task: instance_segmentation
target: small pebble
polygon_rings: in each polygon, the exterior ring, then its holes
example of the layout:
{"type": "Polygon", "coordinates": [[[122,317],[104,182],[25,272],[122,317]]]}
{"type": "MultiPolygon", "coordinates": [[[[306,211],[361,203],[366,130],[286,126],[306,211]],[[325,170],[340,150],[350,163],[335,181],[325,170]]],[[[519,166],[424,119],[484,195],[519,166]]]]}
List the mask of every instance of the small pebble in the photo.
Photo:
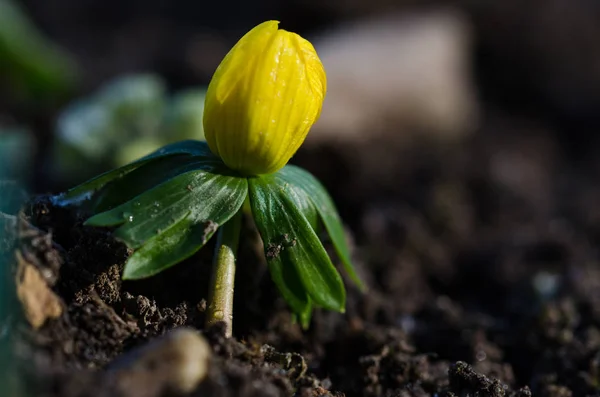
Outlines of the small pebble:
{"type": "Polygon", "coordinates": [[[164,336],[126,354],[119,358],[108,368],[106,381],[114,384],[118,392],[129,397],[158,397],[167,392],[186,394],[194,390],[206,377],[211,356],[211,349],[204,337],[192,329],[181,328],[171,332],[164,336]]]}

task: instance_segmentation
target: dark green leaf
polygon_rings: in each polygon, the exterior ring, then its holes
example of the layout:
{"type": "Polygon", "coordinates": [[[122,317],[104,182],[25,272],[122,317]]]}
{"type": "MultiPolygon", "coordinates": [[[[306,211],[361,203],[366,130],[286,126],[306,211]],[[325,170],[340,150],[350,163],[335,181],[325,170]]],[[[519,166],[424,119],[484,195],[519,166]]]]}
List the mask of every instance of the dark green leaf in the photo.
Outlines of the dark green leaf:
{"type": "Polygon", "coordinates": [[[246,197],[247,187],[247,179],[228,174],[228,170],[224,168],[216,169],[206,168],[206,163],[199,163],[194,170],[183,173],[145,192],[129,201],[110,210],[96,215],[89,219],[86,224],[94,226],[121,226],[115,231],[115,236],[123,241],[131,248],[138,248],[151,238],[161,233],[187,216],[194,224],[213,220],[219,226],[227,220],[241,207],[246,197]]]}
{"type": "Polygon", "coordinates": [[[278,288],[280,292],[293,311],[301,317],[307,313],[309,318],[312,311],[312,306],[310,303],[310,298],[306,289],[302,283],[299,275],[294,266],[289,263],[284,263],[283,260],[267,260],[272,279],[278,288]]]}
{"type": "Polygon", "coordinates": [[[283,188],[288,192],[288,196],[294,203],[301,213],[306,217],[313,229],[313,230],[318,231],[319,225],[319,214],[311,198],[305,190],[293,183],[289,183],[279,172],[275,174],[271,175],[275,184],[283,188]]]}
{"type": "Polygon", "coordinates": [[[93,213],[98,213],[106,211],[126,202],[164,182],[188,171],[201,168],[213,166],[217,160],[207,157],[179,155],[174,156],[168,156],[157,161],[153,161],[138,168],[121,178],[114,180],[103,187],[94,196],[92,206],[93,213]]]}
{"type": "Polygon", "coordinates": [[[310,324],[313,310],[313,305],[309,297],[309,302],[305,309],[301,312],[297,314],[296,315],[298,320],[300,324],[303,329],[308,329],[310,324]]]}
{"type": "MultiPolygon", "coordinates": [[[[254,218],[263,240],[266,257],[270,267],[285,269],[292,267],[296,271],[303,286],[311,301],[317,305],[331,310],[344,311],[345,303],[345,290],[342,280],[310,224],[290,195],[290,190],[278,185],[272,176],[249,178],[249,196],[254,218]]],[[[296,309],[290,301],[290,296],[299,302],[303,302],[306,307],[305,298],[291,289],[287,281],[283,283],[283,288],[287,287],[285,298],[296,312],[306,312],[296,309]]],[[[274,276],[274,282],[279,282],[274,276]]],[[[282,290],[282,285],[277,285],[282,290]]]]}
{"type": "MultiPolygon", "coordinates": [[[[299,276],[292,266],[282,266],[272,265],[270,269],[272,277],[279,289],[283,296],[290,295],[287,291],[288,289],[296,292],[285,300],[289,302],[296,296],[301,297],[301,304],[289,305],[297,315],[298,321],[304,329],[308,328],[312,315],[313,305],[303,286],[301,285],[299,276]],[[284,273],[279,276],[279,272],[284,273]]],[[[307,219],[314,231],[318,230],[319,226],[319,215],[313,203],[304,190],[298,187],[288,183],[277,174],[273,176],[276,185],[285,186],[288,192],[288,196],[307,219]]]]}
{"type": "Polygon", "coordinates": [[[134,170],[148,163],[162,159],[168,156],[174,156],[178,155],[208,157],[213,156],[210,151],[206,143],[201,141],[187,140],[168,145],[128,165],[109,171],[87,181],[54,198],[57,205],[66,205],[77,204],[90,198],[97,191],[108,183],[117,179],[122,178],[134,170]]]}
{"type": "Polygon", "coordinates": [[[276,175],[283,180],[292,185],[305,191],[307,195],[312,201],[322,220],[345,270],[354,282],[362,289],[364,289],[364,285],[356,273],[351,261],[351,257],[343,226],[334,203],[327,191],[323,186],[313,175],[299,167],[288,165],[281,170],[276,175]]]}
{"type": "Polygon", "coordinates": [[[211,222],[199,223],[195,223],[189,219],[189,215],[162,233],[151,239],[133,254],[128,260],[124,268],[123,279],[138,279],[148,277],[156,274],[180,262],[194,254],[207,242],[217,229],[216,224],[211,222]]]}

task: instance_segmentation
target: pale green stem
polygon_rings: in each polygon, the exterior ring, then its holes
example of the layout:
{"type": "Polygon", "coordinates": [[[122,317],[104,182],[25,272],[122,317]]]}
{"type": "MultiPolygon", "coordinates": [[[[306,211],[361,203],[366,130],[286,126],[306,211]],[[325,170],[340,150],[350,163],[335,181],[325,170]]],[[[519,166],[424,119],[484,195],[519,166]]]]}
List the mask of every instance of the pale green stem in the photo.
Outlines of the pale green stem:
{"type": "Polygon", "coordinates": [[[229,221],[219,228],[217,237],[209,296],[209,303],[206,314],[206,326],[207,328],[218,323],[225,323],[225,337],[231,337],[232,333],[233,304],[234,294],[234,285],[236,265],[236,258],[241,228],[242,216],[241,208],[229,221]]]}

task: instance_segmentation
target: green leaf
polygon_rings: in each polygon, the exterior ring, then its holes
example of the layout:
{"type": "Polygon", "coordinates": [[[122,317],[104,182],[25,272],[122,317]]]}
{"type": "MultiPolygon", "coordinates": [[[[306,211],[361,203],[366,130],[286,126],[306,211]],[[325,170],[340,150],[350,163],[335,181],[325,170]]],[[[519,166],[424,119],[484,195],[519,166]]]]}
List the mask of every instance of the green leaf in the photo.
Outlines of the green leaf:
{"type": "Polygon", "coordinates": [[[313,305],[309,297],[309,301],[308,304],[303,311],[297,314],[296,313],[297,319],[304,330],[308,329],[311,321],[313,309],[313,305]]]}
{"type": "Polygon", "coordinates": [[[123,274],[123,279],[140,279],[154,275],[180,262],[189,257],[199,250],[212,236],[217,229],[216,224],[210,221],[203,223],[195,223],[190,219],[189,214],[187,216],[167,230],[155,237],[151,239],[139,249],[133,253],[126,263],[123,274]]]}
{"type": "Polygon", "coordinates": [[[54,201],[55,205],[60,205],[64,206],[68,205],[77,204],[92,197],[94,193],[110,182],[124,177],[131,172],[149,163],[163,159],[170,156],[195,156],[206,157],[213,156],[210,151],[206,142],[189,140],[167,145],[144,157],[132,163],[116,169],[107,172],[93,178],[71,189],[65,193],[55,196],[54,201]]]}
{"type": "MultiPolygon", "coordinates": [[[[307,329],[310,323],[313,309],[313,305],[303,286],[301,285],[299,276],[292,266],[278,266],[274,265],[270,267],[273,280],[277,280],[276,285],[283,285],[279,289],[280,291],[292,309],[297,315],[297,319],[303,329],[307,329]],[[287,291],[289,289],[296,292],[286,299],[285,295],[290,295],[287,291]],[[293,302],[296,296],[300,297],[300,302],[289,303],[291,301],[293,302]]],[[[288,183],[282,178],[278,174],[274,174],[275,184],[285,187],[288,192],[288,196],[309,222],[315,232],[320,227],[319,220],[319,215],[312,201],[305,191],[298,187],[288,183]]]]}
{"type": "Polygon", "coordinates": [[[221,166],[215,169],[214,163],[209,168],[204,162],[200,162],[193,167],[198,168],[179,175],[143,193],[129,201],[110,210],[96,215],[86,221],[86,225],[99,226],[120,226],[115,232],[115,237],[121,239],[131,248],[139,248],[147,241],[185,218],[194,223],[213,221],[219,226],[229,219],[242,205],[246,197],[247,187],[247,179],[230,174],[232,172],[221,166]]]}
{"type": "Polygon", "coordinates": [[[148,163],[134,170],[122,178],[117,179],[106,185],[95,194],[93,200],[92,207],[94,214],[106,211],[126,202],[162,183],[188,171],[210,167],[216,165],[220,161],[215,158],[194,156],[168,156],[159,160],[148,163]]]}
{"type": "Polygon", "coordinates": [[[288,193],[288,198],[290,198],[303,215],[307,218],[313,230],[318,231],[320,226],[319,221],[319,214],[310,196],[299,186],[293,183],[289,183],[279,172],[270,176],[273,178],[273,183],[285,189],[288,193]]]}
{"type": "Polygon", "coordinates": [[[290,195],[290,189],[277,184],[275,178],[271,176],[249,178],[249,194],[253,215],[264,244],[265,254],[275,282],[294,311],[304,313],[311,301],[317,305],[330,310],[344,311],[345,303],[345,290],[342,280],[310,224],[290,195]],[[296,283],[293,289],[289,282],[295,279],[295,274],[279,277],[278,272],[284,273],[294,269],[306,293],[311,299],[307,301],[296,283]]]}
{"type": "Polygon", "coordinates": [[[310,298],[306,289],[303,285],[300,277],[294,266],[281,260],[271,260],[267,259],[272,279],[278,288],[280,292],[293,311],[301,317],[301,323],[304,325],[302,321],[302,316],[308,312],[308,319],[312,310],[312,306],[310,302],[310,298]]]}
{"type": "Polygon", "coordinates": [[[301,168],[291,165],[287,165],[276,174],[282,180],[305,191],[307,196],[313,203],[322,220],[345,270],[353,281],[362,289],[366,288],[358,276],[351,261],[351,257],[343,226],[334,203],[324,186],[311,174],[301,168]]]}

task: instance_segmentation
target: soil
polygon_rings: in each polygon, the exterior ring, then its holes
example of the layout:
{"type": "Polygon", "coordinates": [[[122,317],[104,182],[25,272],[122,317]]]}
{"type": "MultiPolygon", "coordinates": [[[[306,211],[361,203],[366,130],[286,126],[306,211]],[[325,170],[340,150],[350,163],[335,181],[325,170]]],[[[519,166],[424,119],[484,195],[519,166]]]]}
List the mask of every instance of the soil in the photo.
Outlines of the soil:
{"type": "Polygon", "coordinates": [[[38,329],[25,332],[29,355],[38,365],[31,375],[44,379],[44,396],[110,396],[110,385],[98,381],[103,369],[121,354],[182,325],[203,331],[217,357],[208,377],[192,395],[244,395],[451,396],[574,396],[597,395],[600,378],[600,275],[596,245],[599,190],[591,181],[594,160],[585,161],[587,172],[573,165],[570,157],[560,151],[547,131],[523,133],[518,130],[500,136],[481,133],[466,145],[443,152],[415,148],[401,163],[413,170],[401,178],[390,175],[397,185],[354,187],[352,178],[337,178],[339,170],[350,166],[332,148],[300,153],[295,161],[316,173],[332,191],[354,243],[354,257],[360,273],[370,288],[364,295],[349,284],[346,314],[317,311],[308,332],[295,324],[268,276],[257,233],[249,221],[244,228],[236,284],[234,338],[224,339],[219,329],[205,330],[203,324],[212,249],[209,245],[193,258],[157,276],[138,282],[122,282],[119,275],[129,253],[107,230],[82,226],[86,215],[53,206],[46,195],[33,200],[21,220],[21,257],[37,269],[64,305],[62,313],[38,329]],[[518,171],[495,169],[509,158],[518,171]]]}
{"type": "MultiPolygon", "coordinates": [[[[119,358],[173,330],[186,327],[198,330],[208,339],[214,356],[204,381],[186,396],[529,396],[556,397],[600,395],[600,190],[600,162],[593,154],[599,145],[593,133],[600,123],[592,105],[579,116],[559,94],[549,106],[542,101],[545,77],[525,73],[530,54],[527,43],[504,39],[497,26],[510,26],[511,17],[521,16],[518,32],[526,32],[531,18],[546,3],[531,0],[528,7],[508,6],[492,25],[482,16],[475,20],[482,60],[479,70],[484,115],[481,130],[457,146],[442,147],[434,142],[410,147],[375,179],[357,175],[352,149],[337,146],[302,149],[292,161],[314,173],[330,191],[347,226],[356,265],[369,290],[363,294],[349,283],[346,314],[317,311],[307,332],[295,324],[269,277],[257,232],[248,218],[243,229],[236,282],[233,338],[225,339],[220,328],[204,329],[204,315],[213,246],[209,244],[191,259],[147,280],[122,283],[120,275],[129,250],[111,237],[110,230],[82,226],[87,214],[55,207],[46,195],[34,197],[20,215],[16,269],[20,300],[27,310],[18,328],[17,348],[25,375],[37,386],[37,397],[116,396],[130,397],[135,394],[118,394],[103,376],[119,358]],[[520,89],[525,91],[521,102],[508,100],[520,89]],[[516,73],[503,75],[512,86],[497,76],[501,68],[516,73]]],[[[113,27],[109,22],[90,31],[94,38],[79,37],[62,22],[59,0],[51,7],[37,7],[33,15],[61,41],[81,51],[113,27]]],[[[164,45],[146,52],[166,54],[159,69],[175,87],[198,82],[204,69],[192,73],[183,61],[170,59],[168,54],[184,52],[179,47],[164,52],[164,45]]],[[[140,54],[125,43],[121,51],[129,56],[101,63],[101,71],[86,83],[86,90],[116,71],[135,70],[139,65],[126,63],[140,54]]],[[[132,41],[155,25],[127,24],[124,18],[120,35],[132,41]]],[[[39,160],[35,174],[41,190],[52,189],[39,160]]],[[[568,59],[548,50],[539,59],[568,59]]],[[[73,10],[94,17],[95,9],[82,6],[73,10]]],[[[50,118],[40,116],[41,131],[49,131],[50,118]]],[[[329,13],[319,13],[314,23],[327,20],[329,13]]],[[[51,138],[47,133],[39,142],[42,149],[51,138]]],[[[559,68],[547,72],[560,81],[559,68]]],[[[168,389],[162,396],[183,395],[168,389]]],[[[43,1],[27,0],[32,9],[43,1]]],[[[86,59],[91,66],[97,60],[92,55],[86,59]]]]}

